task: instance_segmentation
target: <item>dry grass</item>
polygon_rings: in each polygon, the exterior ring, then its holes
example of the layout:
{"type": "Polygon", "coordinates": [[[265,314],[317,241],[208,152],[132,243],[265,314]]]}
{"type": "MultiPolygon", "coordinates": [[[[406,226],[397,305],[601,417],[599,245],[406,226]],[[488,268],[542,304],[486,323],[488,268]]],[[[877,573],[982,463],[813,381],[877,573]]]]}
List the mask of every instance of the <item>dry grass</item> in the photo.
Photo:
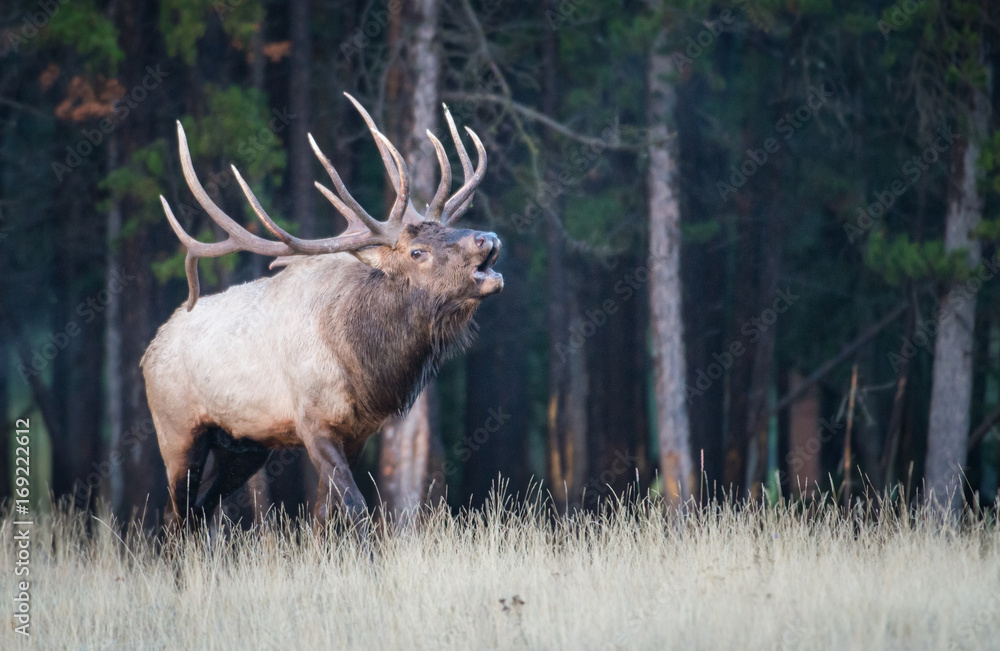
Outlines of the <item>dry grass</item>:
{"type": "MultiPolygon", "coordinates": [[[[133,535],[126,551],[111,530],[97,523],[91,538],[82,534],[81,518],[63,514],[36,525],[32,564],[33,644],[41,648],[74,649],[447,649],[516,648],[539,649],[671,648],[684,649],[998,649],[1000,639],[1000,533],[982,522],[943,529],[924,513],[875,518],[859,513],[845,519],[834,509],[821,509],[806,517],[787,507],[703,510],[683,518],[665,515],[649,501],[605,513],[553,520],[538,503],[454,517],[442,509],[428,514],[420,533],[392,536],[378,542],[375,561],[360,552],[352,537],[316,536],[310,530],[270,524],[250,532],[188,539],[179,555],[161,554],[133,535]]],[[[10,519],[3,521],[3,564],[13,567],[10,519]]],[[[5,570],[0,581],[3,607],[10,613],[13,575],[5,570]]],[[[12,631],[0,633],[0,646],[11,649],[12,631]]]]}

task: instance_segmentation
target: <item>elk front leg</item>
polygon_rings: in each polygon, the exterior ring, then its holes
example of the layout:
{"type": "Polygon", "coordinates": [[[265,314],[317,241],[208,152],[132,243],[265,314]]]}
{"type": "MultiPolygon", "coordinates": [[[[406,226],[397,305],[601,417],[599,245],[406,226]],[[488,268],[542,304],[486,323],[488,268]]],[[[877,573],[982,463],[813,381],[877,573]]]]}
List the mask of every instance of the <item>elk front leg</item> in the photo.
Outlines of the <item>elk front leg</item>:
{"type": "Polygon", "coordinates": [[[363,545],[367,546],[369,538],[367,505],[353,478],[347,457],[341,444],[325,437],[316,437],[306,443],[307,450],[320,478],[317,493],[317,502],[314,509],[314,516],[320,525],[325,524],[332,512],[332,508],[342,508],[363,545]]]}

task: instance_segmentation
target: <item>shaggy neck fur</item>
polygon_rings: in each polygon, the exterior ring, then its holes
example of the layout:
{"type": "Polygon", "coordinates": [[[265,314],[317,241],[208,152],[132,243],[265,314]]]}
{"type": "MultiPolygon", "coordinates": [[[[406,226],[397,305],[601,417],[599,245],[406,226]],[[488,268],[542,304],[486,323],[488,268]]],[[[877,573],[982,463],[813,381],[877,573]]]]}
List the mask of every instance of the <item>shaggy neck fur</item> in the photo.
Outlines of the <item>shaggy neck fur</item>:
{"type": "Polygon", "coordinates": [[[345,300],[339,321],[329,326],[343,337],[345,359],[352,359],[345,367],[350,380],[356,413],[365,421],[381,423],[387,416],[405,412],[428,380],[437,372],[441,362],[470,345],[476,330],[473,315],[480,301],[476,299],[451,299],[433,296],[422,290],[412,287],[405,278],[392,278],[379,270],[368,270],[345,300]]]}

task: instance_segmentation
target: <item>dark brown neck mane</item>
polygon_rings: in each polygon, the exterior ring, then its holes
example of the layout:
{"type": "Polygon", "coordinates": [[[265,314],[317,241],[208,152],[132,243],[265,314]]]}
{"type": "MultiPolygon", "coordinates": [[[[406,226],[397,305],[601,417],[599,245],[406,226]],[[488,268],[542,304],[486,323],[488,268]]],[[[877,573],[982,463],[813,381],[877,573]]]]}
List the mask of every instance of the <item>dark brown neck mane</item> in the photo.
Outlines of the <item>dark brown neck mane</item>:
{"type": "Polygon", "coordinates": [[[379,270],[370,270],[358,280],[356,286],[335,310],[338,317],[330,318],[329,326],[350,381],[355,410],[364,421],[381,423],[387,416],[406,412],[428,380],[436,374],[441,363],[450,356],[467,348],[477,331],[472,317],[480,301],[472,299],[452,299],[432,296],[425,291],[412,287],[406,279],[391,278],[379,270]]]}

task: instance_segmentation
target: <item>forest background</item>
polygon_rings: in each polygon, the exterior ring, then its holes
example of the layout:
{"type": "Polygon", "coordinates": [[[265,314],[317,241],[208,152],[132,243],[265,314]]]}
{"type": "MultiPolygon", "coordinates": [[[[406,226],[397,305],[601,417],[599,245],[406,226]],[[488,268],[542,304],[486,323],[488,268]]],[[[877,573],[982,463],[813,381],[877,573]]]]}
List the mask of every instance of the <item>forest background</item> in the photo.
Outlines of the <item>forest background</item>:
{"type": "MultiPolygon", "coordinates": [[[[484,1],[217,0],[15,0],[0,7],[0,433],[0,498],[10,497],[14,421],[31,418],[34,495],[70,500],[81,509],[107,499],[119,518],[143,517],[155,525],[166,499],[165,480],[138,363],[151,337],[186,297],[182,248],[166,222],[157,196],[169,199],[185,228],[206,242],[222,239],[185,188],[177,154],[175,119],[184,122],[198,171],[214,198],[245,225],[254,225],[227,166],[234,162],[271,215],[300,236],[336,234],[345,222],[311,186],[321,176],[305,138],[311,132],[364,206],[377,215],[393,201],[376,149],[343,92],[356,96],[415,169],[415,194],[426,201],[438,173],[424,129],[443,133],[441,102],[484,139],[491,165],[466,222],[500,234],[506,290],[479,310],[480,336],[471,351],[450,361],[407,418],[371,443],[355,475],[370,501],[396,509],[445,498],[452,507],[480,504],[500,477],[514,494],[541,480],[560,509],[589,508],[629,488],[654,489],[672,502],[722,495],[770,499],[813,495],[818,487],[846,501],[886,490],[912,498],[931,487],[947,507],[996,501],[1000,469],[1000,298],[996,242],[1000,239],[1000,134],[996,129],[997,6],[987,0],[766,0],[642,2],[597,0],[484,1]]],[[[309,501],[316,482],[304,454],[280,453],[225,508],[235,518],[281,504],[293,512],[309,501]]],[[[204,294],[270,273],[259,255],[241,254],[201,263],[204,294]]]]}

